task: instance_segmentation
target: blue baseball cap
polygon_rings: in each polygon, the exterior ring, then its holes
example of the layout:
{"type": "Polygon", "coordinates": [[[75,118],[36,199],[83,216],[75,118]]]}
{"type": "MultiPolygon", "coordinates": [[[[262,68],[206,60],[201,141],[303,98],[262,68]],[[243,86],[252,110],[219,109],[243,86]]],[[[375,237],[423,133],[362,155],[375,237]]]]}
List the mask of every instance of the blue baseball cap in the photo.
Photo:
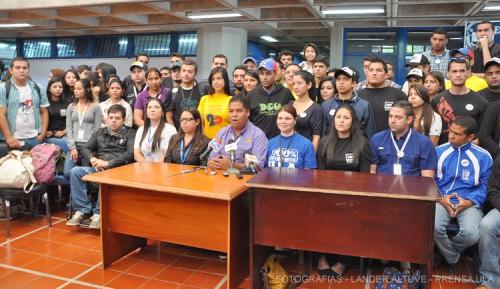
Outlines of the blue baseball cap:
{"type": "Polygon", "coordinates": [[[277,65],[274,59],[270,58],[269,58],[262,60],[260,64],[259,65],[258,69],[259,71],[262,67],[263,68],[269,71],[276,71],[277,69],[277,65]]]}

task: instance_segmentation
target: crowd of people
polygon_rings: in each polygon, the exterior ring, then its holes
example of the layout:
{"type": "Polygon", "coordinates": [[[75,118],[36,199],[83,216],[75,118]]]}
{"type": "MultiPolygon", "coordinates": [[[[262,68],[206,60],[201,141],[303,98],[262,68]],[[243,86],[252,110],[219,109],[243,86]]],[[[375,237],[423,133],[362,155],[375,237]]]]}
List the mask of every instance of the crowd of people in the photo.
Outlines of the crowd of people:
{"type": "MultiPolygon", "coordinates": [[[[93,207],[87,196],[87,184],[81,179],[84,175],[138,161],[204,165],[213,170],[242,169],[247,153],[256,157],[255,170],[271,167],[334,170],[429,177],[434,179],[442,195],[436,205],[435,240],[437,251],[434,263],[446,262],[451,273],[458,274],[461,252],[479,242],[481,288],[498,288],[500,284],[500,158],[495,159],[500,153],[500,45],[494,42],[495,26],[486,20],[477,25],[478,44],[471,48],[447,49],[447,31],[441,28],[435,30],[430,37],[431,50],[413,56],[407,64],[409,71],[404,84],[393,83],[392,65],[376,54],[366,55],[362,68],[367,80],[360,81],[360,74],[354,67],[330,68],[329,61],[312,42],[303,47],[304,61],[297,64],[291,51],[282,51],[276,59],[268,58],[260,61],[248,56],[229,75],[227,58],[221,54],[214,55],[208,79],[199,79],[197,62],[179,53],[172,53],[170,66],[149,69],[149,55],[139,54],[130,67],[129,75],[121,80],[112,64],[100,63],[93,72],[86,64],[75,70],[51,69],[46,90],[29,78],[30,62],[22,57],[14,57],[0,88],[0,156],[13,149],[28,149],[42,142],[57,144],[67,153],[63,174],[69,179],[70,187],[62,186],[68,198],[70,191],[75,213],[65,224],[73,227],[90,218],[90,228],[100,228],[100,203],[93,207]],[[230,144],[236,147],[234,156],[224,149],[213,150],[206,159],[200,158],[213,138],[219,139],[223,147],[230,144]],[[446,226],[455,218],[461,228],[454,237],[447,237],[446,226]]],[[[353,257],[320,254],[317,271],[324,276],[341,277],[353,257]]],[[[401,262],[402,270],[410,270],[411,263],[401,262]]]]}

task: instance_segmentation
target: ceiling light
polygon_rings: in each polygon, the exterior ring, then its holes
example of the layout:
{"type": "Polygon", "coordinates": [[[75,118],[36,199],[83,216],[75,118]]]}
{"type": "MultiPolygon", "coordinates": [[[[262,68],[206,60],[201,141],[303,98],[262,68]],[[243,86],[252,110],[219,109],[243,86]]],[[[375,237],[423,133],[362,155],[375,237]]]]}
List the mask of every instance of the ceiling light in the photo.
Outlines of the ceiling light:
{"type": "Polygon", "coordinates": [[[35,26],[28,23],[12,23],[10,24],[0,24],[0,28],[19,28],[31,27],[35,26]]]}
{"type": "Polygon", "coordinates": [[[378,14],[385,13],[385,7],[383,6],[347,6],[343,7],[323,7],[320,11],[324,14],[340,15],[355,14],[378,14]]]}
{"type": "Polygon", "coordinates": [[[500,11],[500,5],[485,5],[487,6],[483,7],[482,11],[500,11]]]}
{"type": "Polygon", "coordinates": [[[383,41],[387,39],[382,38],[348,38],[345,40],[350,41],[383,41]]]}
{"type": "Polygon", "coordinates": [[[241,14],[236,12],[230,11],[214,11],[212,12],[199,12],[193,13],[195,12],[190,12],[186,14],[187,17],[193,19],[202,19],[221,18],[241,17],[243,15],[241,14]]]}
{"type": "Polygon", "coordinates": [[[270,36],[261,36],[260,38],[269,42],[278,42],[278,40],[270,36]]]}

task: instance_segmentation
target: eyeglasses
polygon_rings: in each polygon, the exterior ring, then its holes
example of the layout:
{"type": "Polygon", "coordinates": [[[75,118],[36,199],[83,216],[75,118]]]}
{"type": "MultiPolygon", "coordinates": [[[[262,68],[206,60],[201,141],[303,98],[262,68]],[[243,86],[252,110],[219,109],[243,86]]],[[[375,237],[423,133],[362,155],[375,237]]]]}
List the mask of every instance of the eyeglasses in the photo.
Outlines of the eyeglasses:
{"type": "Polygon", "coordinates": [[[181,117],[180,122],[189,122],[194,120],[194,118],[182,118],[181,117]]]}

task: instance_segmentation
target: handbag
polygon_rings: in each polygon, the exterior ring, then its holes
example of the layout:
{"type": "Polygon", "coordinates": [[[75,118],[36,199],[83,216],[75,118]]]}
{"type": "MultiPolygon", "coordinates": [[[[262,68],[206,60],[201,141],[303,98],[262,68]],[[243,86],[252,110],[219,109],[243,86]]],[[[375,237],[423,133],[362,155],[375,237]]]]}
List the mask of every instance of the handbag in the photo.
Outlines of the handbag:
{"type": "Polygon", "coordinates": [[[263,278],[264,289],[294,289],[298,287],[302,282],[302,281],[308,277],[308,274],[305,274],[299,277],[299,281],[290,285],[292,279],[296,279],[294,277],[289,275],[283,267],[277,260],[276,254],[273,254],[268,257],[266,261],[260,270],[263,278]]]}
{"type": "Polygon", "coordinates": [[[0,187],[7,188],[12,188],[23,189],[25,193],[29,193],[37,181],[36,180],[34,174],[35,169],[32,163],[32,159],[30,153],[27,151],[11,150],[7,155],[0,159],[0,187]]]}

